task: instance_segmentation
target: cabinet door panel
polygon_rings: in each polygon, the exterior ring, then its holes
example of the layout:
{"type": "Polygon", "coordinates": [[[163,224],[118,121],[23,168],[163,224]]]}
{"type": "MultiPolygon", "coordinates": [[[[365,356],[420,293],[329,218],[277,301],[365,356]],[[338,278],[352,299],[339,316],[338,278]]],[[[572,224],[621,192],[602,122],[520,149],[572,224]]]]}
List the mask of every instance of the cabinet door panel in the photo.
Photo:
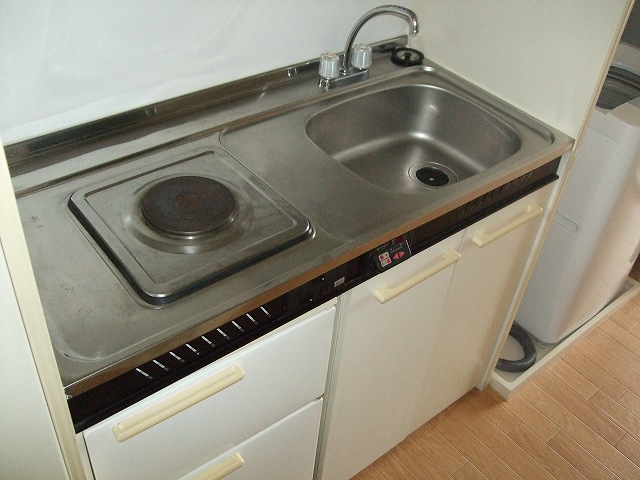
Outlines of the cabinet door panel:
{"type": "Polygon", "coordinates": [[[461,249],[461,258],[457,265],[441,321],[436,332],[438,341],[432,352],[422,394],[416,410],[416,423],[421,424],[430,419],[479,383],[504,322],[512,320],[506,318],[509,308],[542,218],[541,206],[547,205],[552,186],[550,185],[521,199],[467,228],[461,249]]]}
{"type": "Polygon", "coordinates": [[[451,237],[355,288],[340,299],[339,324],[333,374],[325,423],[320,465],[321,477],[328,480],[348,479],[398,443],[413,430],[411,410],[421,389],[426,364],[434,338],[434,332],[448,291],[454,265],[439,268],[446,259],[445,251],[458,249],[462,237],[461,233],[451,237]],[[376,297],[376,292],[399,288],[401,290],[383,303],[376,297]]]}
{"type": "Polygon", "coordinates": [[[241,442],[323,395],[325,385],[335,310],[333,306],[307,318],[289,325],[206,367],[83,432],[96,480],[130,478],[138,480],[175,479],[201,465],[214,456],[241,442]],[[219,389],[221,382],[226,388],[219,389]]]}
{"type": "Polygon", "coordinates": [[[236,480],[276,479],[281,480],[312,480],[322,405],[322,398],[313,402],[217,457],[180,480],[211,480],[215,479],[236,480]]]}

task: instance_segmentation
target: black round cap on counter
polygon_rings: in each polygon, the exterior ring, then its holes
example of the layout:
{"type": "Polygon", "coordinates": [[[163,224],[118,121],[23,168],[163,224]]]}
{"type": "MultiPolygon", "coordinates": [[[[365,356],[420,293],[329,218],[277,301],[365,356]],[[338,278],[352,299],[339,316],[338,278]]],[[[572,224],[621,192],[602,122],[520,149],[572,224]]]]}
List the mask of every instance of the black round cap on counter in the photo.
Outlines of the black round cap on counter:
{"type": "Polygon", "coordinates": [[[406,47],[397,47],[392,50],[391,59],[395,64],[406,67],[410,66],[421,65],[424,59],[424,54],[418,50],[406,47]]]}

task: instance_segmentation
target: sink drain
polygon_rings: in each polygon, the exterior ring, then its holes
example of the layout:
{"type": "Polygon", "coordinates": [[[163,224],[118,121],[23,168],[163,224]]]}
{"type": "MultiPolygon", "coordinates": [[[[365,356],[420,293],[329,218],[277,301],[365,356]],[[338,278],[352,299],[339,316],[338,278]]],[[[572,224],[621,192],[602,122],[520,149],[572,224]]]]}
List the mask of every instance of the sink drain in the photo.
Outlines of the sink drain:
{"type": "Polygon", "coordinates": [[[443,165],[431,162],[414,166],[409,171],[409,176],[417,183],[430,188],[438,188],[446,186],[456,182],[457,180],[457,175],[449,168],[443,165]]]}

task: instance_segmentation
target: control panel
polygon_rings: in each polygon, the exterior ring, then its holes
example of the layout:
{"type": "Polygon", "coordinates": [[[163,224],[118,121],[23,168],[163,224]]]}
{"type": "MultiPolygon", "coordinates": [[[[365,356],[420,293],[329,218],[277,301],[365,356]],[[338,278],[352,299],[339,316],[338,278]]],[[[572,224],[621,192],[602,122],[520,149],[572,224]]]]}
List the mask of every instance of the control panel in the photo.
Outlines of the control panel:
{"type": "Polygon", "coordinates": [[[375,249],[372,257],[378,271],[382,272],[409,258],[411,255],[411,250],[408,241],[404,235],[388,242],[375,249]]]}

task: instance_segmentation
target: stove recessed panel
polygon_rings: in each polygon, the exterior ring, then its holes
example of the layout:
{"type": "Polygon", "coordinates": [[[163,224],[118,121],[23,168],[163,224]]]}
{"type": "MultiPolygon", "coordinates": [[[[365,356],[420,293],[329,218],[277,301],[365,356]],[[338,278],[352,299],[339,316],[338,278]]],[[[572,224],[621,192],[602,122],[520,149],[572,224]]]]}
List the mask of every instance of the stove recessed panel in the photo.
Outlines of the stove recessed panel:
{"type": "Polygon", "coordinates": [[[187,149],[183,147],[162,152],[168,159],[166,165],[108,180],[77,191],[71,195],[68,206],[105,255],[145,302],[155,305],[164,305],[296,243],[312,233],[308,220],[292,207],[226,152],[216,148],[187,149]]]}

